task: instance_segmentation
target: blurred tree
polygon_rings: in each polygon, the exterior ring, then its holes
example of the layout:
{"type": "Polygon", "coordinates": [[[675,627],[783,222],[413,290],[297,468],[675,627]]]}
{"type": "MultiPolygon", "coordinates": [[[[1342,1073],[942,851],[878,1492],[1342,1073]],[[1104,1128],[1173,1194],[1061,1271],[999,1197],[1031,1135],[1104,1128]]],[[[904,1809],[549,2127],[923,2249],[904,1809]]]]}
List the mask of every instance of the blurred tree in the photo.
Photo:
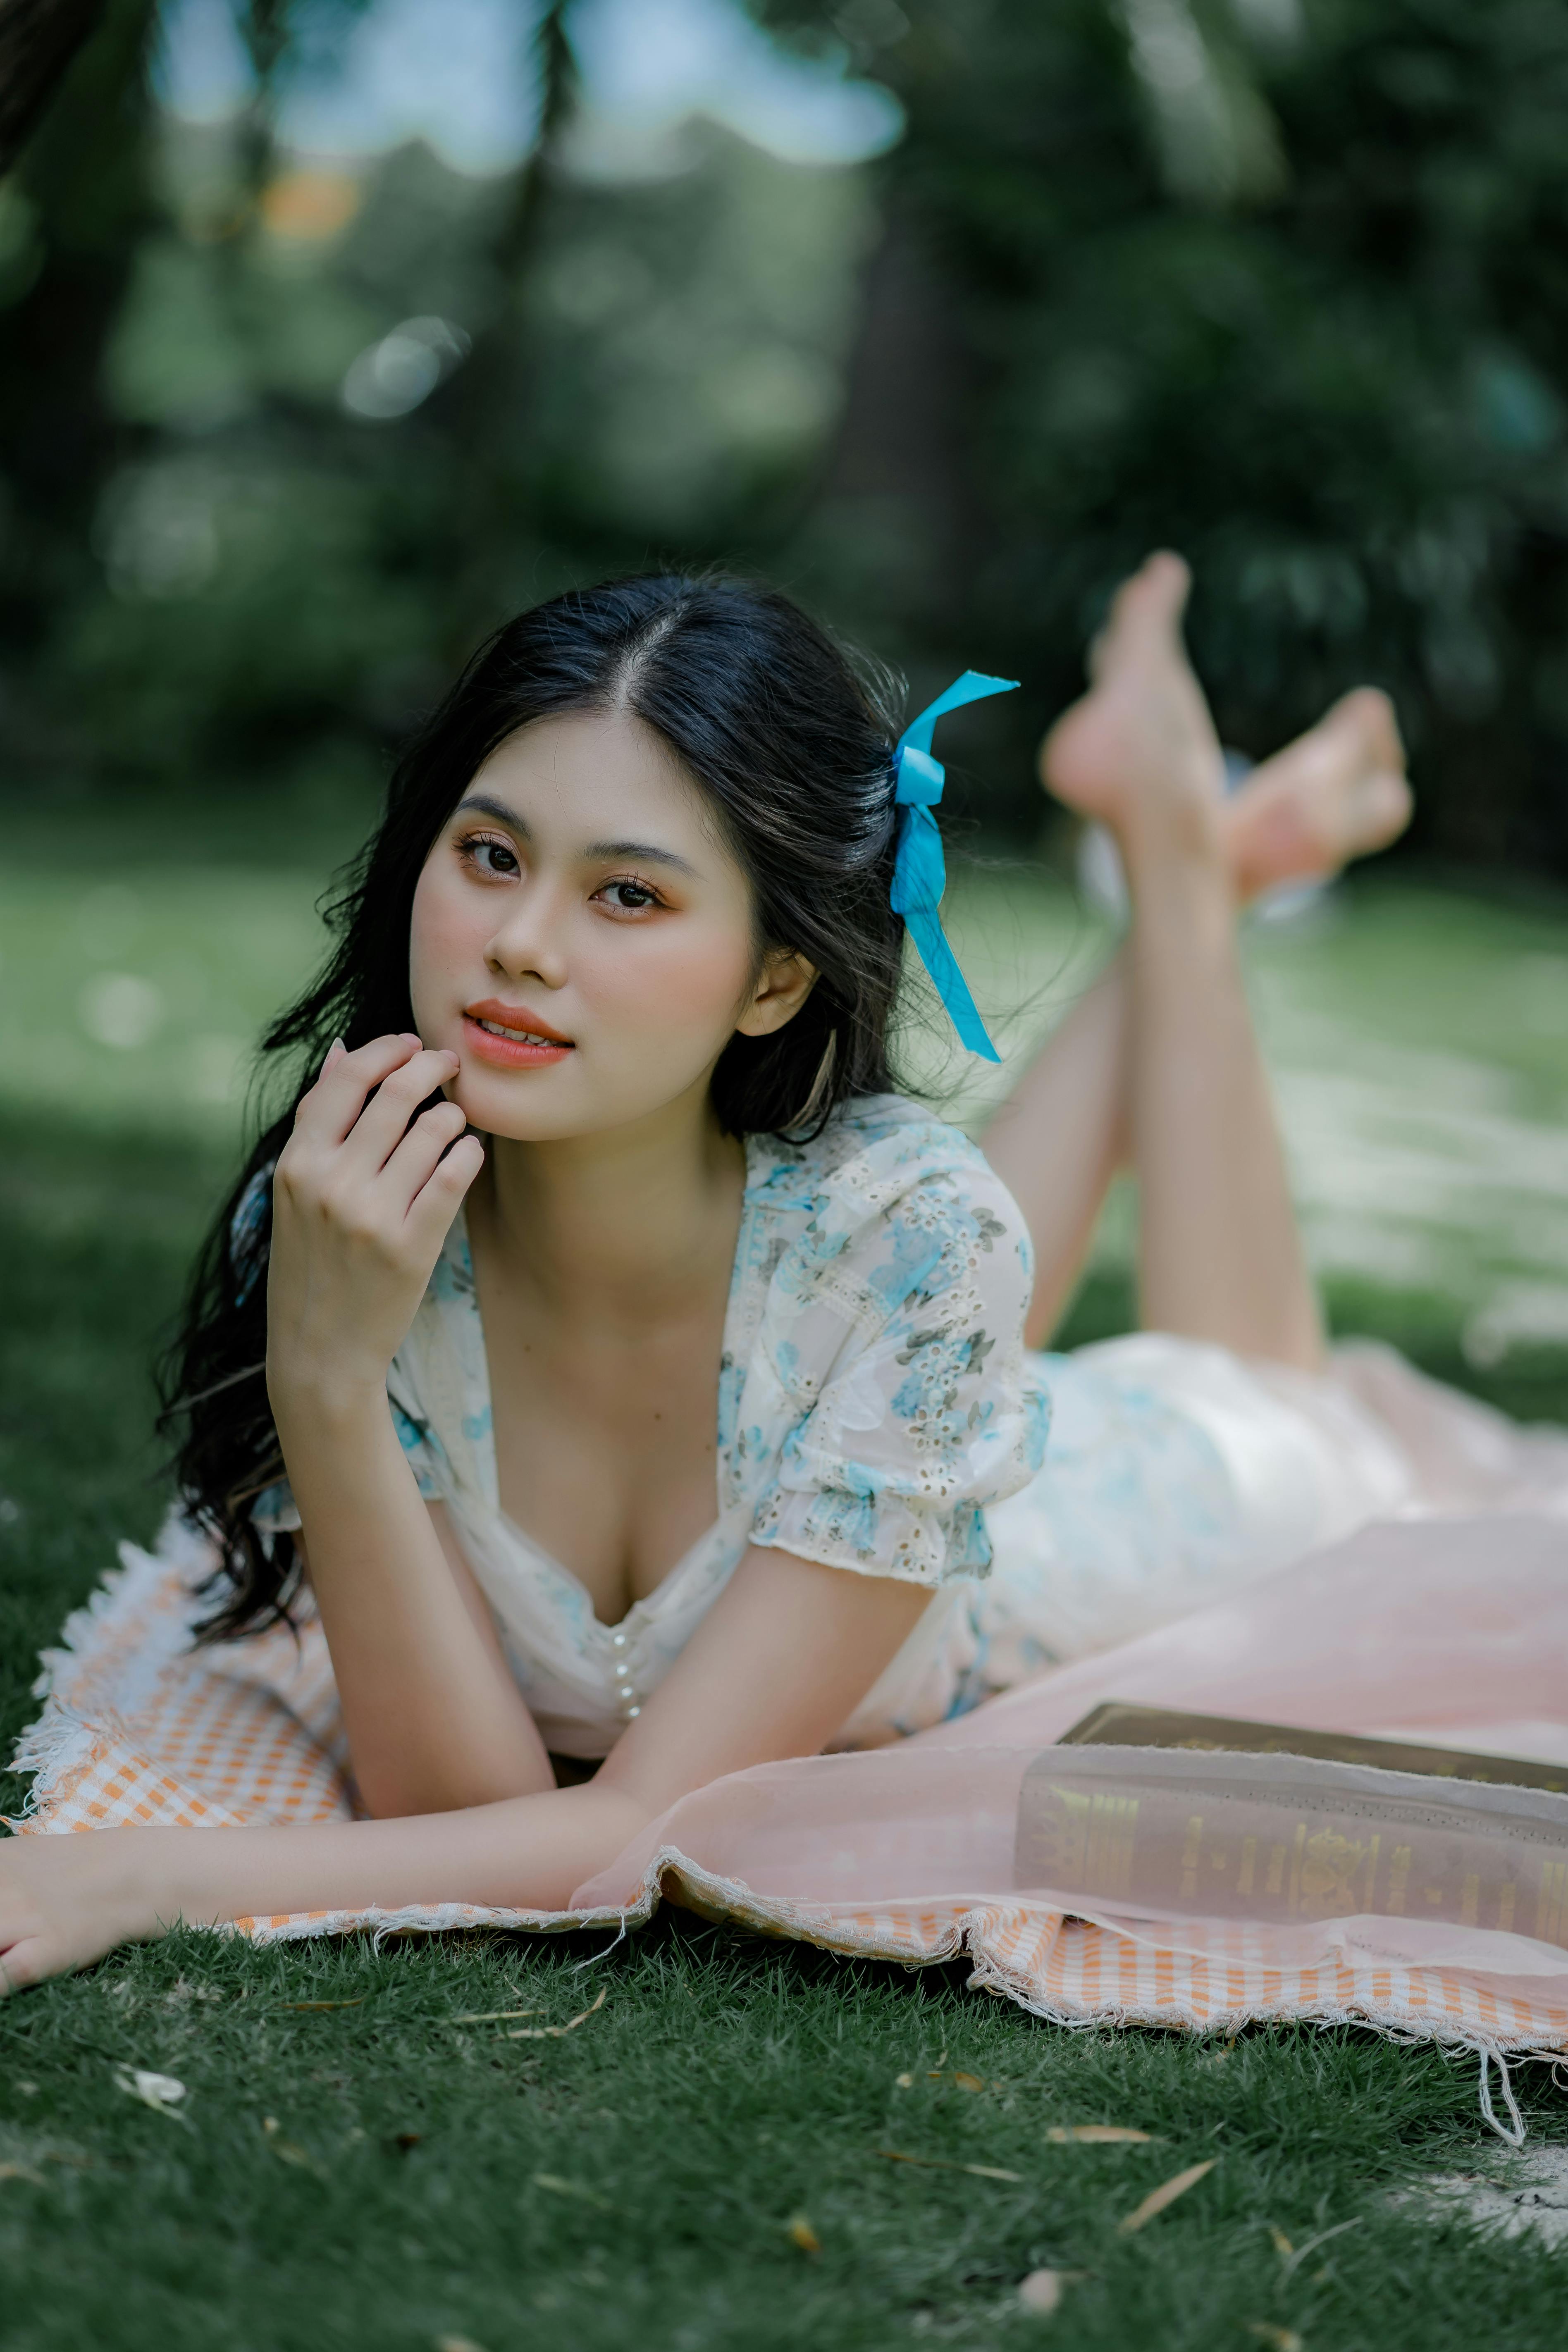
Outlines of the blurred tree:
{"type": "MultiPolygon", "coordinates": [[[[139,218],[121,241],[120,279],[80,382],[104,432],[78,470],[69,508],[52,511],[57,575],[19,563],[15,606],[0,613],[0,662],[10,671],[12,773],[293,782],[310,797],[365,789],[385,749],[489,626],[567,581],[659,558],[698,562],[775,550],[834,416],[868,205],[863,173],[785,164],[713,126],[689,122],[629,173],[623,144],[602,145],[577,104],[564,0],[517,11],[516,70],[540,127],[521,168],[486,178],[454,172],[417,142],[356,167],[293,153],[276,138],[273,99],[308,47],[341,34],[356,0],[300,0],[242,18],[253,74],[249,102],[224,121],[196,125],[153,110],[139,218]]],[[[48,386],[27,385],[41,441],[48,442],[48,386]]],[[[0,467],[19,446],[0,425],[0,467]]]]}
{"type": "Polygon", "coordinates": [[[11,167],[49,103],[57,84],[82,43],[96,27],[102,16],[103,0],[0,0],[0,173],[11,167]]]}
{"type": "MultiPolygon", "coordinates": [[[[892,238],[920,250],[924,286],[904,339],[938,355],[957,327],[968,365],[940,361],[944,412],[918,436],[894,500],[919,523],[975,507],[972,527],[932,526],[943,556],[942,635],[1036,679],[1058,699],[1072,689],[1081,642],[1114,579],[1152,543],[1180,545],[1199,572],[1194,639],[1231,740],[1261,749],[1362,676],[1392,687],[1421,762],[1424,840],[1451,855],[1568,860],[1568,10],[1552,0],[855,0],[827,8],[781,2],[769,20],[846,41],[905,98],[910,135],[885,165],[892,238]]],[[[876,550],[879,523],[837,469],[813,543],[876,550]]],[[[896,533],[879,573],[858,587],[930,640],[929,591],[908,589],[896,533]]],[[[883,413],[884,453],[897,452],[899,415],[931,399],[931,381],[910,364],[883,413]]],[[[886,372],[886,335],[877,327],[860,365],[886,372]]]]}
{"type": "MultiPolygon", "coordinates": [[[[0,184],[0,632],[13,688],[0,670],[0,699],[15,698],[16,669],[33,663],[56,615],[90,572],[89,532],[97,489],[128,435],[102,395],[100,361],[129,278],[136,241],[149,220],[150,128],[145,65],[157,0],[109,0],[100,26],[70,62],[16,169],[0,184]]],[[[39,719],[36,698],[18,707],[18,723],[39,719]]]]}

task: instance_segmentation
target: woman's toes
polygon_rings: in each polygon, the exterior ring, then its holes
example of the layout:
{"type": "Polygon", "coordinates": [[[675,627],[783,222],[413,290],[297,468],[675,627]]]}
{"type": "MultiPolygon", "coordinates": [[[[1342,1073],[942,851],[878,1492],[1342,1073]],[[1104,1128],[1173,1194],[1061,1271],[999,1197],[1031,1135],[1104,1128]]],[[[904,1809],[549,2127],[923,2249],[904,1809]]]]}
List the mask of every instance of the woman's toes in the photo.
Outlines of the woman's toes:
{"type": "Polygon", "coordinates": [[[1332,707],[1321,724],[1327,730],[1352,735],[1364,766],[1396,772],[1404,768],[1405,754],[1394,702],[1383,689],[1362,686],[1346,694],[1332,707]]]}
{"type": "Polygon", "coordinates": [[[1092,682],[1101,684],[1110,673],[1124,663],[1147,659],[1152,649],[1177,646],[1191,583],[1190,570],[1182,557],[1163,550],[1152,555],[1116,590],[1106,619],[1089,649],[1088,668],[1092,682]]]}
{"type": "Polygon", "coordinates": [[[1413,814],[1414,801],[1410,786],[1402,772],[1385,769],[1366,776],[1354,798],[1352,814],[1354,837],[1349,854],[1365,854],[1388,845],[1405,830],[1413,814]]]}

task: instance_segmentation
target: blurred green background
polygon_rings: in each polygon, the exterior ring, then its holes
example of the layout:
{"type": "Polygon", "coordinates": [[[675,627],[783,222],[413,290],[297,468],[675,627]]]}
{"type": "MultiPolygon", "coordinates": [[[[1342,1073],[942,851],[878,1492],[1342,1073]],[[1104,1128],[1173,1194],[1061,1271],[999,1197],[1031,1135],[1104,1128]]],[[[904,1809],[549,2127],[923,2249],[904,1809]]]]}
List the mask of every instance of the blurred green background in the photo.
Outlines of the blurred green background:
{"type": "MultiPolygon", "coordinates": [[[[12,21],[91,21],[0,187],[0,1116],[82,1154],[153,1140],[220,1167],[242,1118],[254,1036],[321,953],[317,897],[371,819],[390,752],[485,630],[525,602],[616,567],[733,561],[765,572],[906,671],[919,698],[971,661],[1025,685],[953,724],[950,814],[979,857],[955,888],[954,925],[1015,1057],[1073,999],[1104,938],[1031,776],[1033,740],[1079,683],[1083,645],[1117,579],[1153,543],[1181,546],[1198,574],[1190,635],[1228,743],[1257,756],[1365,678],[1392,690],[1412,750],[1420,811],[1409,839],[1366,880],[1251,938],[1257,986],[1313,1252],[1341,1313],[1521,1403],[1568,1373],[1568,0],[11,0],[12,21]]],[[[1108,1218],[1080,1328],[1125,1316],[1128,1205],[1108,1218]]],[[[963,1071],[916,1051],[916,1074],[968,1116],[963,1071]]]]}
{"type": "MultiPolygon", "coordinates": [[[[1230,741],[1256,755],[1367,677],[1392,688],[1422,773],[1415,854],[1568,872],[1568,7],[1544,0],[100,0],[98,22],[0,192],[0,697],[8,786],[66,799],[92,782],[329,803],[372,792],[386,748],[483,631],[525,601],[616,566],[729,559],[760,566],[926,685],[970,660],[1026,680],[1026,695],[973,719],[968,809],[987,832],[1021,844],[1038,828],[1022,749],[1076,679],[1080,646],[1111,584],[1150,544],[1178,544],[1198,569],[1193,640],[1230,741]]],[[[82,12],[73,0],[12,0],[40,17],[82,12]]]]}

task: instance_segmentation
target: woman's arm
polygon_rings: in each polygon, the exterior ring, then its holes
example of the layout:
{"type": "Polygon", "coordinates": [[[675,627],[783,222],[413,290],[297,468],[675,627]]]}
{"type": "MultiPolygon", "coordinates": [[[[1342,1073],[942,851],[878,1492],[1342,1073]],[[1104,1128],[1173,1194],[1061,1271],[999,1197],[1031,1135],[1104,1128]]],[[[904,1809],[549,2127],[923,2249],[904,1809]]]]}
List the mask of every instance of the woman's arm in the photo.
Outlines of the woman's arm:
{"type": "Polygon", "coordinates": [[[421,1817],[284,1829],[109,1830],[76,1835],[16,1837],[0,1845],[0,1973],[8,1990],[86,1964],[121,1941],[153,1937],[174,1923],[210,1924],[255,1915],[462,1901],[500,1907],[561,1909],[649,1822],[688,1791],[753,1764],[820,1750],[887,1664],[931,1597],[925,1587],[823,1567],[782,1551],[753,1547],[675,1665],[592,1782],[421,1817]]]}
{"type": "Polygon", "coordinates": [[[425,1051],[414,1036],[394,1036],[347,1054],[335,1047],[300,1108],[294,1130],[276,1167],[268,1299],[268,1387],[339,1691],[356,1784],[374,1815],[440,1813],[552,1787],[549,1759],[468,1573],[423,1501],[393,1426],[385,1389],[387,1370],[417,1307],[454,1214],[482,1162],[482,1146],[463,1135],[463,1114],[450,1103],[418,1108],[453,1073],[456,1056],[425,1051]]]}

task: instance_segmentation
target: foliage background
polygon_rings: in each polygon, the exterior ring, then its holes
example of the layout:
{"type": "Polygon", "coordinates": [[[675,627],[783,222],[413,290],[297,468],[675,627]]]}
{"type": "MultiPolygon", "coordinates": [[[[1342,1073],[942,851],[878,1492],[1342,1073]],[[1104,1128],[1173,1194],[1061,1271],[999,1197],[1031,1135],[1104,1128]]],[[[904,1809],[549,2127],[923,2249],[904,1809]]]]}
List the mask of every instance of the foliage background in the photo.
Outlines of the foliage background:
{"type": "Polygon", "coordinates": [[[249,76],[226,117],[195,122],[161,101],[175,0],[113,0],[0,197],[0,715],[10,781],[68,796],[92,780],[363,799],[397,733],[486,627],[528,598],[621,565],[731,559],[763,568],[927,684],[970,659],[1024,677],[1026,695],[973,721],[971,809],[1016,839],[1038,823],[1022,744],[1075,685],[1083,638],[1116,577],[1152,542],[1179,544],[1198,566],[1194,644],[1232,742],[1264,750],[1360,677],[1392,688],[1420,765],[1419,851],[1561,873],[1568,863],[1568,6],[1546,0],[845,0],[834,6],[758,0],[795,69],[895,93],[904,113],[860,161],[786,161],[703,108],[652,131],[605,112],[594,57],[616,37],[601,6],[511,5],[516,102],[537,133],[509,168],[458,170],[418,139],[345,159],[300,148],[298,95],[351,68],[367,0],[234,0],[249,76]]]}

